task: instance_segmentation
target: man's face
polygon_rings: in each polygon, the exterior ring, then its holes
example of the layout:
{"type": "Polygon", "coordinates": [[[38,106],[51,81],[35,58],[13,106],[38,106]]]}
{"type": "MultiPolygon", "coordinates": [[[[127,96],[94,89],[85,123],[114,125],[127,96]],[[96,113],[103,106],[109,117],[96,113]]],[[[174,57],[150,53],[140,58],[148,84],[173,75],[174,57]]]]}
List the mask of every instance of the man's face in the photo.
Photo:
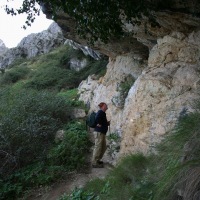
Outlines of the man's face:
{"type": "Polygon", "coordinates": [[[104,112],[108,109],[107,104],[104,104],[103,107],[102,107],[104,112]]]}

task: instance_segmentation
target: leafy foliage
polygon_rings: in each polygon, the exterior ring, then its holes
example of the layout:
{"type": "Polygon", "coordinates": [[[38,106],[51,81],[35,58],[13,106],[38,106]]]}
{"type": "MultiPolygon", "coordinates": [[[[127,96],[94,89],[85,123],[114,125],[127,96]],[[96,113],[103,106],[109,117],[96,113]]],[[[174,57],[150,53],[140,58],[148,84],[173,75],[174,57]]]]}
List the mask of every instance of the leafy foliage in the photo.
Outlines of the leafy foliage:
{"type": "MultiPolygon", "coordinates": [[[[25,28],[35,21],[35,15],[39,15],[40,9],[36,5],[38,2],[42,7],[43,11],[50,16],[55,20],[57,19],[57,13],[60,9],[70,16],[76,21],[77,28],[77,33],[82,37],[88,39],[92,43],[100,39],[106,43],[110,38],[115,37],[119,37],[123,35],[122,18],[134,24],[140,23],[140,19],[144,16],[148,16],[152,23],[152,24],[157,25],[152,11],[171,9],[174,9],[175,2],[171,0],[164,1],[160,0],[139,0],[141,1],[133,0],[118,0],[96,1],[92,1],[84,0],[80,1],[66,0],[59,0],[57,1],[53,0],[49,1],[45,0],[23,0],[23,4],[19,9],[15,10],[12,8],[6,7],[6,13],[14,15],[23,13],[27,14],[26,26],[23,27],[25,28]]],[[[198,8],[199,2],[197,0],[192,2],[194,5],[192,10],[194,14],[199,14],[198,8]]],[[[187,0],[181,1],[182,7],[187,12],[191,12],[191,10],[187,9],[187,0]]]]}
{"type": "Polygon", "coordinates": [[[1,90],[1,97],[0,102],[2,106],[0,109],[0,119],[1,123],[0,126],[0,133],[1,141],[0,139],[1,159],[1,176],[11,173],[15,170],[27,165],[35,161],[42,161],[45,157],[48,150],[54,140],[55,132],[61,127],[63,123],[66,123],[68,119],[66,113],[70,111],[64,99],[56,97],[54,93],[41,92],[22,90],[15,93],[10,89],[6,88],[6,90],[1,90]]]}
{"type": "MultiPolygon", "coordinates": [[[[87,134],[85,130],[85,126],[80,122],[72,122],[66,126],[66,128],[64,140],[61,140],[56,143],[53,142],[50,148],[46,153],[46,157],[41,160],[37,161],[34,159],[32,164],[23,167],[8,176],[0,178],[0,199],[15,199],[21,195],[24,191],[32,189],[34,187],[40,187],[51,183],[62,177],[64,173],[82,168],[86,164],[85,155],[89,148],[90,144],[87,134]]],[[[42,145],[41,142],[37,145],[42,145]]]]}
{"type": "Polygon", "coordinates": [[[70,89],[70,88],[74,88],[75,85],[78,85],[76,77],[75,79],[72,79],[72,77],[75,77],[76,72],[71,70],[62,69],[58,67],[53,66],[49,66],[49,67],[44,68],[39,71],[37,71],[32,75],[32,79],[26,83],[26,87],[29,88],[33,88],[39,90],[47,89],[51,89],[55,88],[55,89],[59,90],[63,88],[70,89]]]}
{"type": "Polygon", "coordinates": [[[74,199],[79,200],[85,200],[83,199],[94,200],[98,198],[95,198],[95,196],[93,192],[89,192],[82,190],[84,189],[75,188],[70,195],[65,194],[61,196],[58,200],[76,200],[74,199]]]}
{"type": "Polygon", "coordinates": [[[0,199],[15,199],[23,194],[24,191],[29,190],[32,188],[41,186],[49,184],[54,180],[55,180],[61,176],[65,170],[62,166],[48,166],[43,162],[37,162],[39,163],[32,164],[25,167],[12,174],[11,176],[7,177],[0,181],[0,188],[1,192],[0,195],[0,199]]]}
{"type": "Polygon", "coordinates": [[[83,168],[83,166],[85,162],[85,158],[86,152],[87,152],[90,145],[88,137],[87,132],[85,129],[85,124],[80,122],[71,122],[64,128],[65,132],[64,139],[57,144],[56,145],[51,151],[48,157],[50,161],[50,165],[65,165],[68,170],[77,169],[83,168]]]}
{"type": "MultiPolygon", "coordinates": [[[[77,88],[81,81],[87,78],[90,74],[95,74],[99,77],[104,75],[106,71],[106,66],[108,62],[107,58],[103,58],[99,60],[95,60],[88,56],[86,56],[79,50],[75,50],[70,47],[66,45],[64,45],[59,48],[53,51],[48,54],[42,55],[38,57],[24,60],[18,60],[17,65],[8,70],[5,71],[5,73],[0,74],[0,80],[1,86],[8,84],[13,85],[17,85],[14,83],[21,83],[21,87],[23,87],[26,89],[46,90],[47,89],[53,91],[60,91],[64,89],[66,90],[71,89],[77,88]],[[79,59],[81,60],[86,59],[87,63],[86,67],[79,71],[77,71],[70,69],[70,59],[73,58],[79,59]]],[[[76,101],[72,103],[77,103],[76,101]]]]}
{"type": "MultiPolygon", "coordinates": [[[[47,185],[60,178],[67,172],[71,170],[78,170],[86,167],[85,162],[86,164],[85,156],[90,146],[90,144],[84,124],[81,122],[73,122],[68,124],[65,128],[65,133],[64,140],[61,140],[56,143],[53,142],[50,148],[46,152],[46,156],[41,160],[38,163],[37,160],[33,160],[32,164],[27,165],[11,174],[10,176],[0,178],[0,188],[1,192],[0,197],[2,199],[14,199],[19,196],[25,191],[32,188],[38,186],[36,187],[47,185]]],[[[38,143],[37,145],[43,145],[38,143]]]]}

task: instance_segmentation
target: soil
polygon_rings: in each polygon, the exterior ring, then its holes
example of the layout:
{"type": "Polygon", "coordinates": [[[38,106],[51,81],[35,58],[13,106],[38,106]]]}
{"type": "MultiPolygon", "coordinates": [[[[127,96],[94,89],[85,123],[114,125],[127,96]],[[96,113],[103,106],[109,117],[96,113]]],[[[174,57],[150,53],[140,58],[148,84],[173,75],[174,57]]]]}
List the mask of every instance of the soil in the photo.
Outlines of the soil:
{"type": "Polygon", "coordinates": [[[112,163],[112,159],[106,152],[103,158],[104,166],[103,168],[92,168],[91,163],[92,154],[93,146],[90,153],[88,156],[88,163],[86,167],[83,172],[73,172],[69,174],[61,180],[48,187],[42,187],[26,195],[27,196],[22,199],[35,200],[57,200],[64,194],[68,194],[73,191],[73,189],[82,187],[88,182],[96,178],[104,178],[113,167],[112,163]]]}

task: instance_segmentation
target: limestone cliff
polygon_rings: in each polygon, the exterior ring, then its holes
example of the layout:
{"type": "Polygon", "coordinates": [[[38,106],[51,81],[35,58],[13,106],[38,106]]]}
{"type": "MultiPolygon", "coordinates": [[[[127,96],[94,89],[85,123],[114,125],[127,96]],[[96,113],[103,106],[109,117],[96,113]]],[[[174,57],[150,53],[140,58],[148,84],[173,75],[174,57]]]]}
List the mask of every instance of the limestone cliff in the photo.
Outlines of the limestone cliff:
{"type": "MultiPolygon", "coordinates": [[[[187,112],[193,111],[191,105],[198,96],[200,77],[200,18],[191,14],[192,9],[198,9],[199,4],[194,8],[190,2],[186,5],[188,12],[184,12],[184,8],[179,7],[181,1],[177,1],[176,7],[172,11],[168,10],[155,12],[154,15],[156,20],[157,26],[151,26],[147,18],[142,17],[140,25],[133,25],[123,20],[124,30],[127,34],[122,38],[113,38],[106,44],[97,41],[92,48],[110,57],[106,75],[97,80],[95,76],[91,76],[86,80],[81,83],[79,87],[80,99],[86,103],[90,102],[90,110],[98,110],[97,106],[100,101],[106,102],[109,108],[107,112],[108,119],[111,120],[111,131],[119,134],[122,138],[120,153],[122,155],[137,152],[147,153],[154,150],[155,144],[161,141],[164,136],[174,127],[180,117],[187,112]],[[128,92],[123,90],[123,84],[133,82],[128,92]]],[[[65,37],[81,44],[87,45],[87,41],[81,38],[76,34],[75,29],[76,24],[72,18],[66,14],[60,12],[57,22],[62,29],[65,37]]]]}
{"type": "Polygon", "coordinates": [[[5,69],[17,59],[24,58],[29,58],[37,56],[44,53],[48,53],[48,52],[64,43],[65,39],[59,26],[55,23],[55,22],[50,25],[48,29],[43,31],[39,33],[33,33],[29,35],[21,40],[17,47],[11,48],[6,48],[4,44],[3,44],[0,39],[0,70],[1,70],[5,69]]]}
{"type": "Polygon", "coordinates": [[[104,101],[108,103],[109,108],[107,111],[108,119],[111,119],[111,132],[119,133],[122,138],[120,154],[125,154],[139,152],[147,153],[150,151],[154,151],[154,147],[157,142],[160,142],[164,135],[168,133],[174,126],[179,118],[186,111],[192,111],[191,105],[198,95],[200,80],[200,31],[193,32],[188,36],[178,32],[174,32],[158,40],[156,45],[151,50],[147,62],[135,59],[133,54],[129,54],[121,56],[117,56],[116,59],[110,59],[105,76],[98,80],[93,77],[88,77],[88,79],[82,82],[79,87],[80,99],[87,103],[89,100],[92,110],[97,110],[97,106],[100,101],[104,101]],[[119,85],[130,75],[135,78],[135,82],[130,89],[128,94],[124,101],[124,107],[118,107],[113,101],[119,94],[119,85]]]}

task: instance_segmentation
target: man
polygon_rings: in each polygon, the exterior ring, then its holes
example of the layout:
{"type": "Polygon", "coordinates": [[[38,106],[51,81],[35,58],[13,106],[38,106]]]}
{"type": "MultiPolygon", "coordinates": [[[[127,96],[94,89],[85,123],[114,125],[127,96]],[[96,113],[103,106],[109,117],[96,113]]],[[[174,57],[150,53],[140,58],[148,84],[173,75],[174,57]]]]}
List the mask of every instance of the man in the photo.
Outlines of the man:
{"type": "Polygon", "coordinates": [[[95,168],[102,168],[103,166],[103,161],[101,161],[102,158],[106,150],[106,134],[108,130],[108,125],[109,127],[110,123],[111,122],[107,121],[106,114],[107,113],[105,113],[108,108],[106,103],[102,102],[98,105],[100,109],[98,112],[97,112],[95,120],[96,124],[96,126],[94,130],[95,145],[94,148],[92,162],[92,166],[95,168]]]}

